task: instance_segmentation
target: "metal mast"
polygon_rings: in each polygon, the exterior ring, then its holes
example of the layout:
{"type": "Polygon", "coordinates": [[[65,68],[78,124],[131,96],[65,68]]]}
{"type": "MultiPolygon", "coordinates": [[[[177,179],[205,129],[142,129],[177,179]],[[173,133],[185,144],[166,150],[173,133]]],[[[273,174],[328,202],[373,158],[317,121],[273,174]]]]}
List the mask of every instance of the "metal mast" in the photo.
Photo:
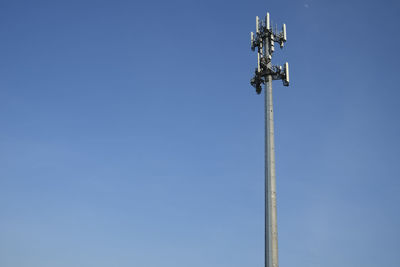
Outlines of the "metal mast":
{"type": "Polygon", "coordinates": [[[284,86],[289,86],[289,67],[287,61],[283,67],[272,65],[272,55],[274,51],[274,42],[279,43],[282,49],[286,39],[286,26],[284,23],[281,32],[274,31],[270,23],[269,13],[266,13],[265,21],[261,21],[257,15],[256,20],[256,33],[251,32],[251,50],[257,49],[258,59],[254,77],[251,80],[251,85],[255,87],[257,93],[260,94],[262,90],[261,84],[265,84],[265,267],[278,267],[278,246],[277,223],[276,188],[275,163],[274,130],[272,93],[272,80],[282,80],[284,86]]]}

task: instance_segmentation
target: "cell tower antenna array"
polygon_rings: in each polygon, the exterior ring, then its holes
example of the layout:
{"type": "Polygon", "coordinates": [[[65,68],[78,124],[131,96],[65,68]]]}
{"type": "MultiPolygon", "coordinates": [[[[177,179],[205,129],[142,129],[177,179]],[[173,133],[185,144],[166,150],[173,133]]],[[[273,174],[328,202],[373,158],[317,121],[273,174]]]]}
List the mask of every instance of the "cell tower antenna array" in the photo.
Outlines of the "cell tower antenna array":
{"type": "Polygon", "coordinates": [[[267,12],[265,21],[261,21],[257,15],[256,20],[256,33],[251,32],[251,48],[253,51],[257,49],[257,67],[255,70],[255,74],[250,83],[255,87],[257,94],[260,94],[262,90],[262,84],[265,84],[265,267],[278,267],[278,246],[277,223],[276,190],[275,161],[274,136],[273,106],[272,97],[272,80],[282,80],[284,86],[289,86],[289,64],[286,62],[283,68],[280,66],[272,65],[272,57],[274,50],[274,44],[278,43],[282,49],[287,39],[286,26],[284,23],[281,32],[274,31],[272,23],[270,23],[270,16],[267,12]]]}

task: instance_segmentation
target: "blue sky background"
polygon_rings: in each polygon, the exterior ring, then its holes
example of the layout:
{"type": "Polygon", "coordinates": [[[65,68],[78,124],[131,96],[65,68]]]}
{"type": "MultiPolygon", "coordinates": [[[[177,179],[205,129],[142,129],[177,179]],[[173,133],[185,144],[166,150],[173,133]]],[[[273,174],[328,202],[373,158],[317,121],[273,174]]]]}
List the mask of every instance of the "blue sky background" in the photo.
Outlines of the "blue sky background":
{"type": "Polygon", "coordinates": [[[278,64],[290,61],[292,86],[285,88],[278,80],[274,85],[280,265],[301,267],[372,266],[399,267],[400,263],[399,90],[399,48],[400,4],[396,1],[320,1],[316,0],[280,1],[8,1],[2,0],[0,8],[0,267],[95,267],[118,266],[153,267],[224,267],[263,266],[263,163],[264,149],[263,100],[249,84],[256,62],[256,54],[250,50],[249,32],[255,30],[255,15],[264,16],[268,9],[275,24],[288,23],[288,42],[283,51],[277,50],[273,61],[278,64]]]}

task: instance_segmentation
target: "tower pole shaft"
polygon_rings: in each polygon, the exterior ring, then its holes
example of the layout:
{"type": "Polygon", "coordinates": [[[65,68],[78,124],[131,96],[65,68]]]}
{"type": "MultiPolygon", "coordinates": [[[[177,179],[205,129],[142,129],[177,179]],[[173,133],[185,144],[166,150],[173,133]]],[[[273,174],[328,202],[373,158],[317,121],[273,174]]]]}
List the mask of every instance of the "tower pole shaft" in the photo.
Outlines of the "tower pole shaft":
{"type": "Polygon", "coordinates": [[[273,104],[272,93],[272,76],[268,74],[265,78],[265,267],[278,267],[278,246],[277,223],[276,187],[275,162],[274,132],[273,104]]]}

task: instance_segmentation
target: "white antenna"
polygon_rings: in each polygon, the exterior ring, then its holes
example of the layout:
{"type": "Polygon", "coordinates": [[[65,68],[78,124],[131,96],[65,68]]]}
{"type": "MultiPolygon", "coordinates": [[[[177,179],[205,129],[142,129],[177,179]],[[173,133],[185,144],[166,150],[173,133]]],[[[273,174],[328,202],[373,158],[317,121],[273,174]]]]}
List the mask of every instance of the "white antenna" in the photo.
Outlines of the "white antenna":
{"type": "Polygon", "coordinates": [[[289,65],[287,61],[285,64],[284,70],[285,72],[285,78],[283,82],[285,86],[289,86],[290,79],[289,78],[289,65]]]}
{"type": "Polygon", "coordinates": [[[283,34],[283,41],[286,42],[287,38],[286,28],[286,24],[283,24],[282,30],[283,34]]]}
{"type": "Polygon", "coordinates": [[[270,41],[270,45],[271,55],[274,51],[274,40],[273,36],[271,36],[270,41]]]}
{"type": "Polygon", "coordinates": [[[259,33],[259,18],[260,17],[256,16],[256,33],[259,33]]]}
{"type": "Polygon", "coordinates": [[[269,12],[267,12],[266,17],[265,21],[266,19],[266,29],[269,30],[270,28],[270,16],[269,12]]]}

